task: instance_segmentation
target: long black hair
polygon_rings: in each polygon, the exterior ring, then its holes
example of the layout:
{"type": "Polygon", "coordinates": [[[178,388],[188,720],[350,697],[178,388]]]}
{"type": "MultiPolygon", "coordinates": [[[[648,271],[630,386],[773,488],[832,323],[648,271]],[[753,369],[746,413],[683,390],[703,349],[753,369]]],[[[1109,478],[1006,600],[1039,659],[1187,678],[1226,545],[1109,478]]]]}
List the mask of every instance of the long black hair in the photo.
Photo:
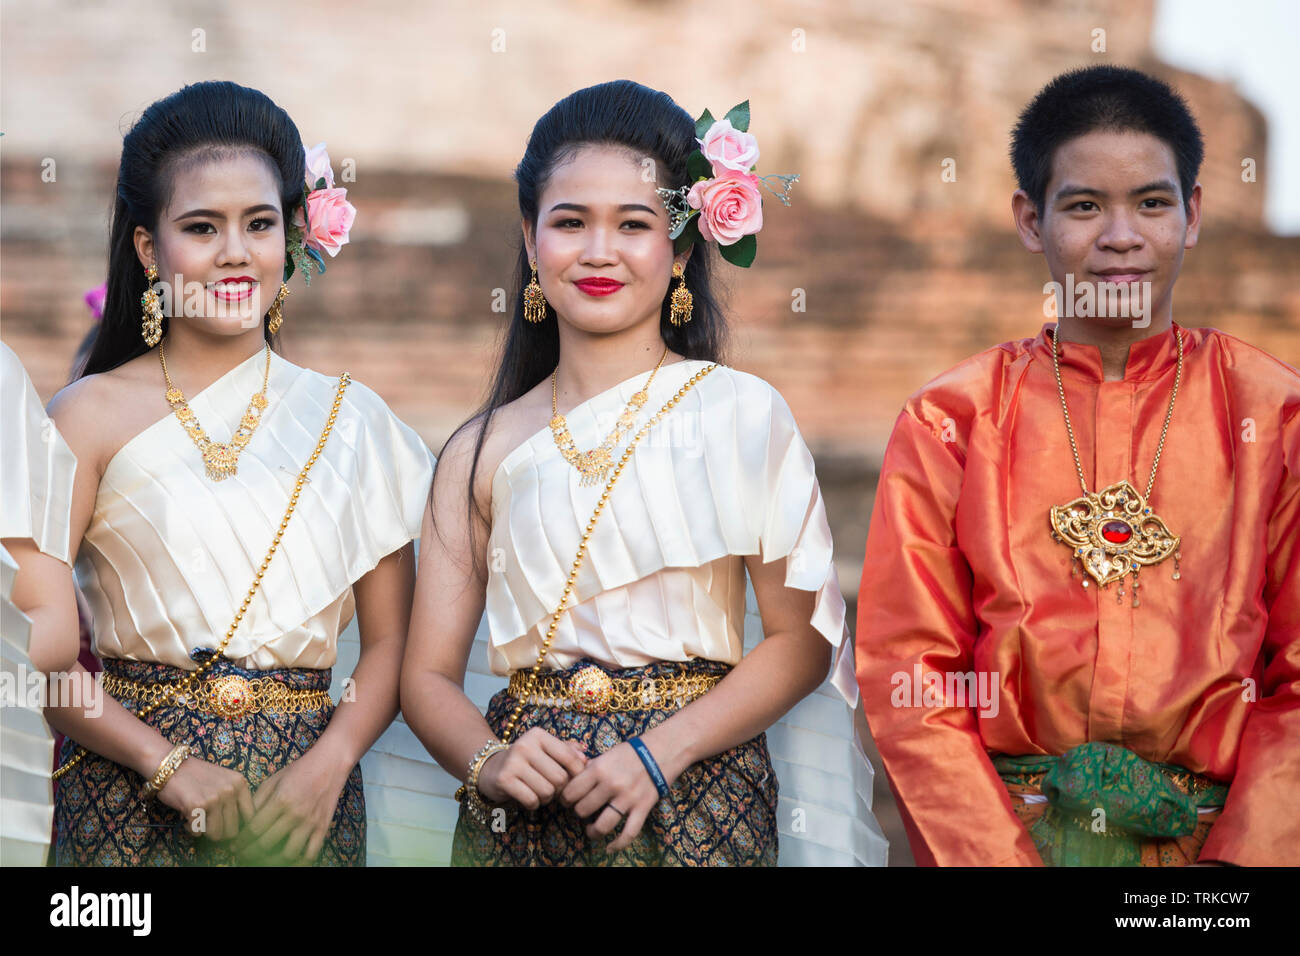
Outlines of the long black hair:
{"type": "MultiPolygon", "coordinates": [[[[154,234],[160,213],[168,203],[180,161],[223,158],[247,149],[266,157],[278,176],[281,205],[286,225],[301,202],[306,160],[298,130],[288,114],[263,93],[225,80],[190,84],[149,106],[124,137],[111,224],[106,296],[98,334],[79,376],[107,371],[150,350],[141,337],[142,298],[148,282],[136,252],[133,235],[138,225],[154,234]]],[[[268,342],[274,341],[263,316],[264,334],[268,342]]],[[[168,318],[162,320],[165,335],[168,318]]]]}
{"type": "MultiPolygon", "coordinates": [[[[520,214],[537,230],[540,195],[554,170],[586,145],[618,145],[656,159],[660,184],[674,189],[688,183],[687,158],[697,148],[694,120],[666,94],[625,79],[584,88],[555,103],[534,125],[523,157],[515,170],[520,214]]],[[[468,481],[471,536],[475,513],[487,523],[474,498],[473,486],[488,425],[497,409],[519,398],[552,373],[560,357],[558,325],[554,310],[548,303],[544,322],[530,323],[524,320],[524,289],[532,277],[527,252],[521,236],[513,282],[513,310],[488,398],[470,419],[457,428],[447,443],[468,425],[480,421],[468,481]]],[[[672,282],[661,305],[660,333],[667,347],[689,359],[723,362],[728,328],[714,288],[715,251],[705,242],[695,242],[685,274],[686,287],[693,295],[693,318],[679,327],[669,322],[672,282]]]]}

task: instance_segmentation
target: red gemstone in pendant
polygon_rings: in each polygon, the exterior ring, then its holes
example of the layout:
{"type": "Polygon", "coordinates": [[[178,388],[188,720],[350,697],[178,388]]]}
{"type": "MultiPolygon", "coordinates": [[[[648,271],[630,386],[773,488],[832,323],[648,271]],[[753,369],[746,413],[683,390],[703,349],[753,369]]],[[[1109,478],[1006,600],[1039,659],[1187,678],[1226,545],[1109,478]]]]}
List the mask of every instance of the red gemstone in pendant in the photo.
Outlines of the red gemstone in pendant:
{"type": "Polygon", "coordinates": [[[1111,543],[1122,544],[1128,541],[1132,534],[1132,529],[1126,522],[1115,520],[1106,523],[1101,530],[1102,538],[1111,543]]]}

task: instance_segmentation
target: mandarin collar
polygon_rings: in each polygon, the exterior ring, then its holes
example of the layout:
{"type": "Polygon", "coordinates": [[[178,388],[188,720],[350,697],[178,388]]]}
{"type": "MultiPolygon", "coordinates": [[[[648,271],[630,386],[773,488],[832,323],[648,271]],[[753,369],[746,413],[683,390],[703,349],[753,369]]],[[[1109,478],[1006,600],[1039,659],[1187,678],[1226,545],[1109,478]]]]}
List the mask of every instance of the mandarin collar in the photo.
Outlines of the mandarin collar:
{"type": "MultiPolygon", "coordinates": [[[[1175,335],[1182,336],[1185,359],[1195,346],[1195,337],[1174,321],[1169,330],[1151,335],[1131,344],[1123,379],[1126,382],[1147,381],[1159,378],[1177,365],[1178,347],[1175,335]]],[[[1065,341],[1059,343],[1061,368],[1070,369],[1091,381],[1104,382],[1104,371],[1100,349],[1095,345],[1065,341]]],[[[1057,323],[1045,323],[1032,344],[1031,351],[1051,368],[1052,364],[1052,339],[1057,323]]]]}

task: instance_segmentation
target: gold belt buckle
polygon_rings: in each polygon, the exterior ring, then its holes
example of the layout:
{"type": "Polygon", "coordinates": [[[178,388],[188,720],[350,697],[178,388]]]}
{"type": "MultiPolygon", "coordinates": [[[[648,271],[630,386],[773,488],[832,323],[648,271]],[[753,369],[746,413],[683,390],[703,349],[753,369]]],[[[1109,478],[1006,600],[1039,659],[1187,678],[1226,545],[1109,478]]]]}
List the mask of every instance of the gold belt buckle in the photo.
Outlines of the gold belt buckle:
{"type": "Polygon", "coordinates": [[[212,682],[211,690],[214,708],[219,715],[227,719],[242,717],[252,709],[252,690],[250,682],[240,675],[226,675],[212,682]]]}
{"type": "Polygon", "coordinates": [[[575,709],[588,713],[598,713],[606,710],[613,696],[614,684],[608,674],[594,666],[588,665],[574,674],[569,681],[569,690],[575,709]]]}

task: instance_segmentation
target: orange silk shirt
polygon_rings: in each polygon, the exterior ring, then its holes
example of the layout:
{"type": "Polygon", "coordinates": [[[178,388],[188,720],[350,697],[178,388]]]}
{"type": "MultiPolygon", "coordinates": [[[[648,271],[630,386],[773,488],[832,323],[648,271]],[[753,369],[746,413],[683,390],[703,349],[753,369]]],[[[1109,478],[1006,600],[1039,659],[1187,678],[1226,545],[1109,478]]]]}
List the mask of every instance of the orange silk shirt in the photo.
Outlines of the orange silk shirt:
{"type": "Polygon", "coordinates": [[[1114,742],[1151,761],[1177,764],[1230,785],[1229,797],[1199,859],[1240,864],[1300,863],[1300,373],[1235,337],[1210,328],[1165,330],[1132,345],[1122,381],[1106,381],[1097,347],[1062,341],[1059,366],[1089,492],[1125,479],[1144,492],[1175,380],[1178,331],[1186,351],[1181,383],[1149,506],[1181,540],[1181,580],[1173,580],[1174,557],[1140,571],[1140,607],[1131,607],[1131,585],[1083,588],[1071,571],[1071,548],[1052,539],[1049,510],[1081,496],[1053,370],[1049,322],[1037,336],[988,349],[935,379],[910,398],[895,424],[878,484],[860,590],[856,640],[857,674],[869,723],[903,811],[918,862],[943,865],[1042,864],[989,758],[993,755],[1057,755],[1088,741],[1114,742]],[[966,689],[987,681],[990,697],[920,693],[913,685],[932,671],[953,691],[952,674],[972,675],[966,689]]]}

